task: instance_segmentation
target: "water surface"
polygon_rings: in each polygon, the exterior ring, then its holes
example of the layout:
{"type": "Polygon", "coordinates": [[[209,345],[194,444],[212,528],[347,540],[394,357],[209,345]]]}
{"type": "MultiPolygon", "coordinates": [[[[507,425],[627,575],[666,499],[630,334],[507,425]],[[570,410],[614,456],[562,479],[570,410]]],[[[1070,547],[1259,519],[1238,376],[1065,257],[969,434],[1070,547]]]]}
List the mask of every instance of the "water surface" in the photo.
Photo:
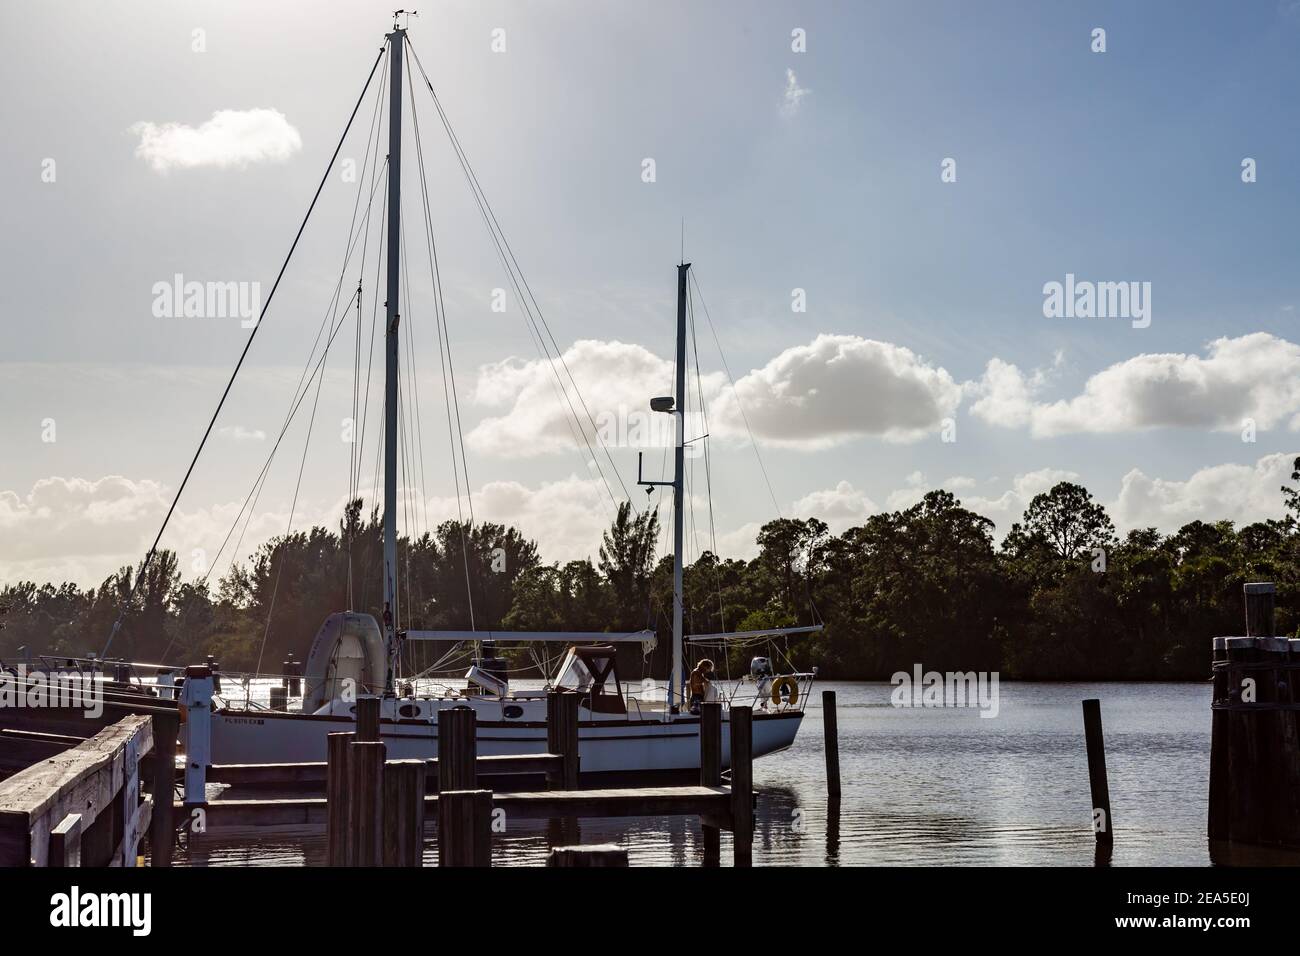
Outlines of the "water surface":
{"type": "MultiPolygon", "coordinates": [[[[1134,683],[1001,683],[999,716],[982,719],[974,709],[899,709],[890,705],[891,685],[882,683],[826,683],[817,685],[794,749],[754,763],[759,802],[753,857],[754,865],[1091,865],[1094,845],[1080,701],[1091,696],[1101,699],[1115,834],[1114,865],[1205,865],[1210,713],[1210,684],[1134,683]],[[837,693],[842,792],[838,815],[826,799],[821,689],[837,693]]],[[[520,821],[495,839],[493,865],[542,865],[555,842],[616,843],[627,847],[632,865],[695,866],[703,859],[699,825],[693,818],[582,819],[567,833],[549,830],[545,821],[520,821]]],[[[258,830],[208,835],[177,857],[199,865],[322,865],[326,848],[321,833],[258,830]]],[[[731,835],[722,834],[722,865],[731,865],[731,835]]],[[[436,865],[436,848],[429,846],[425,864],[436,865]]]]}

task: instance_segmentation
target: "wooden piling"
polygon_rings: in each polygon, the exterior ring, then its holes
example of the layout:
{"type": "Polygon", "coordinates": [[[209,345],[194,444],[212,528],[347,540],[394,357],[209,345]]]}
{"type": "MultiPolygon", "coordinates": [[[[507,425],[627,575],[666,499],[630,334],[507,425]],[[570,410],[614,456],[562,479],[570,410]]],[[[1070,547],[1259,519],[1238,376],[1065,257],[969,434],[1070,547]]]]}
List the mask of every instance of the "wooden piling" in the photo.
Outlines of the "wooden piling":
{"type": "Polygon", "coordinates": [[[1082,702],[1087,754],[1089,780],[1093,811],[1094,830],[1096,841],[1096,862],[1103,865],[1110,862],[1113,846],[1113,823],[1109,795],[1100,704],[1099,699],[1086,699],[1082,702]]]}
{"type": "Polygon", "coordinates": [[[418,759],[390,760],[384,766],[383,776],[384,833],[383,864],[389,867],[418,867],[422,865],[425,812],[425,790],[426,762],[418,759]]]}
{"type": "Polygon", "coordinates": [[[350,775],[348,764],[349,746],[355,739],[355,733],[332,733],[327,735],[327,775],[326,788],[327,810],[327,861],[330,866],[347,866],[348,854],[347,846],[349,830],[348,818],[349,810],[347,797],[350,775]]]}
{"type": "Polygon", "coordinates": [[[1258,844],[1261,838],[1259,801],[1268,797],[1259,790],[1259,738],[1262,713],[1255,708],[1259,701],[1258,665],[1261,659],[1253,637],[1228,637],[1225,642],[1228,661],[1228,708],[1227,753],[1228,805],[1227,828],[1229,840],[1251,844],[1258,844]]]}
{"type": "Polygon", "coordinates": [[[381,701],[378,696],[358,696],[355,706],[356,718],[356,733],[358,742],[376,742],[380,740],[380,707],[381,701]]]}
{"type": "Polygon", "coordinates": [[[827,796],[838,799],[841,794],[836,705],[836,692],[829,690],[823,690],[822,695],[826,767],[827,771],[827,796]]]}
{"type": "Polygon", "coordinates": [[[752,707],[730,707],[730,753],[734,862],[734,866],[751,866],[754,822],[752,760],[752,707]]]}
{"type": "Polygon", "coordinates": [[[614,867],[625,868],[629,866],[627,849],[615,845],[603,844],[604,845],[553,847],[547,863],[547,867],[575,868],[614,867]]]}
{"type": "MultiPolygon", "coordinates": [[[[700,705],[700,786],[717,787],[722,785],[722,704],[718,702],[705,702],[700,705]]],[[[705,866],[720,866],[720,828],[702,819],[701,824],[705,866]]]]}
{"type": "Polygon", "coordinates": [[[1274,619],[1275,585],[1271,582],[1252,582],[1243,584],[1246,614],[1246,635],[1253,637],[1274,637],[1274,619]]]}
{"type": "Polygon", "coordinates": [[[50,868],[81,867],[82,814],[69,814],[55,827],[50,831],[48,849],[48,864],[50,868]]]}
{"type": "Polygon", "coordinates": [[[353,741],[349,746],[350,787],[348,792],[350,837],[348,841],[349,853],[348,866],[380,866],[383,862],[383,841],[384,801],[383,774],[386,752],[385,744],[377,741],[353,741]]]}
{"type": "Polygon", "coordinates": [[[578,789],[580,767],[579,748],[579,695],[569,691],[550,691],[547,696],[547,730],[548,752],[562,757],[561,769],[558,782],[561,789],[569,790],[578,789]]]}
{"type": "Polygon", "coordinates": [[[477,734],[475,713],[470,707],[455,707],[438,710],[438,770],[439,792],[477,790],[477,734]]]}
{"type": "Polygon", "coordinates": [[[441,792],[438,797],[438,844],[439,866],[458,867],[487,867],[491,865],[491,827],[493,796],[490,790],[453,790],[441,792]]]}
{"type": "Polygon", "coordinates": [[[1228,822],[1229,805],[1228,750],[1227,741],[1229,714],[1226,708],[1228,701],[1228,681],[1227,638],[1217,637],[1213,639],[1213,677],[1211,742],[1207,832],[1210,841],[1227,840],[1229,835],[1228,822]]]}
{"type": "Polygon", "coordinates": [[[175,765],[179,728],[179,719],[176,713],[156,713],[151,716],[153,728],[152,781],[151,779],[152,810],[149,836],[151,867],[166,867],[172,864],[175,837],[174,804],[175,765]]]}

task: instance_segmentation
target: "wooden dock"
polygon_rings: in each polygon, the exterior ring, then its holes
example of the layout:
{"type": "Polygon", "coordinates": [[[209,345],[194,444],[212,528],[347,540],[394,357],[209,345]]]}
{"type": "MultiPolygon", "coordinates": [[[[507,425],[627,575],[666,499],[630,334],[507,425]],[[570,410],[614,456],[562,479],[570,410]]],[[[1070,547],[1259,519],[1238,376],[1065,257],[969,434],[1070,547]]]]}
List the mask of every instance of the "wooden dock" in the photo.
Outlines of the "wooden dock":
{"type": "MultiPolygon", "coordinates": [[[[151,831],[164,850],[156,855],[160,866],[170,861],[172,772],[153,773],[155,787],[142,787],[141,765],[147,754],[156,756],[174,753],[174,747],[158,746],[154,722],[148,715],[127,715],[91,737],[31,765],[0,783],[0,867],[49,866],[134,866],[142,838],[151,831]]],[[[45,746],[63,746],[63,741],[45,741],[45,746]]]]}
{"type": "Polygon", "coordinates": [[[1247,635],[1214,638],[1213,691],[1207,832],[1212,862],[1230,865],[1295,864],[1300,861],[1300,688],[1300,640],[1275,637],[1273,621],[1274,585],[1265,581],[1245,584],[1247,635]]]}
{"type": "MultiPolygon", "coordinates": [[[[205,782],[227,784],[244,790],[263,787],[291,791],[287,797],[213,799],[200,807],[205,828],[290,827],[325,828],[328,857],[331,865],[420,865],[426,827],[437,827],[440,865],[489,865],[493,823],[514,820],[569,820],[586,817],[696,816],[709,832],[733,831],[737,864],[749,863],[754,823],[752,780],[752,711],[733,707],[729,723],[733,756],[732,786],[723,785],[720,762],[722,723],[721,704],[705,705],[701,736],[702,766],[700,784],[691,786],[578,789],[578,694],[553,692],[548,697],[548,743],[554,753],[478,757],[475,714],[466,707],[439,712],[439,759],[386,761],[384,744],[379,740],[376,697],[358,700],[357,733],[329,734],[329,761],[312,763],[207,766],[205,782]],[[481,789],[494,779],[544,778],[547,789],[481,789]]],[[[716,862],[716,847],[706,847],[706,862],[716,862]]]]}

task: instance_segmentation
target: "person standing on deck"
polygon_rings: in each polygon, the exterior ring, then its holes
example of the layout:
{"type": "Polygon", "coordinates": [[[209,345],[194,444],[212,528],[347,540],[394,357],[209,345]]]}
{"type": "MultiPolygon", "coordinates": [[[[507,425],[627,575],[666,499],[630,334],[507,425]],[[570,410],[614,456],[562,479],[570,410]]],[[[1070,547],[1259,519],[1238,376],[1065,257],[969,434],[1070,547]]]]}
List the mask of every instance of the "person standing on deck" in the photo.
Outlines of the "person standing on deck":
{"type": "Polygon", "coordinates": [[[702,659],[691,673],[688,682],[690,713],[699,715],[700,711],[700,704],[705,701],[710,686],[713,678],[713,662],[708,659],[702,659]]]}

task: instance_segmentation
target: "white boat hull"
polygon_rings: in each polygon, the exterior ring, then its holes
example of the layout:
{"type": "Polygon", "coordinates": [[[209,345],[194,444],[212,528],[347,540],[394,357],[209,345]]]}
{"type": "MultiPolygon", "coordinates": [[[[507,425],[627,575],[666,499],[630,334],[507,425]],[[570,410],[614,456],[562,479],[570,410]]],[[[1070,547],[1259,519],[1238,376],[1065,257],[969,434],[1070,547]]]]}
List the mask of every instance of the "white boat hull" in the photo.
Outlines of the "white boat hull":
{"type": "MultiPolygon", "coordinates": [[[[670,721],[609,719],[579,722],[580,769],[583,774],[682,771],[700,768],[699,719],[684,714],[670,721]]],[[[326,761],[326,734],[355,731],[355,722],[348,717],[220,710],[211,715],[211,758],[213,765],[326,761]]],[[[546,753],[548,739],[544,721],[487,721],[480,719],[477,725],[478,754],[485,756],[546,753]]],[[[382,720],[380,733],[390,759],[430,759],[438,756],[437,723],[432,720],[382,720]]],[[[803,716],[797,709],[780,712],[755,712],[753,720],[753,754],[757,758],[792,746],[803,716]]],[[[729,735],[724,710],[723,763],[726,768],[730,760],[729,735]]]]}

